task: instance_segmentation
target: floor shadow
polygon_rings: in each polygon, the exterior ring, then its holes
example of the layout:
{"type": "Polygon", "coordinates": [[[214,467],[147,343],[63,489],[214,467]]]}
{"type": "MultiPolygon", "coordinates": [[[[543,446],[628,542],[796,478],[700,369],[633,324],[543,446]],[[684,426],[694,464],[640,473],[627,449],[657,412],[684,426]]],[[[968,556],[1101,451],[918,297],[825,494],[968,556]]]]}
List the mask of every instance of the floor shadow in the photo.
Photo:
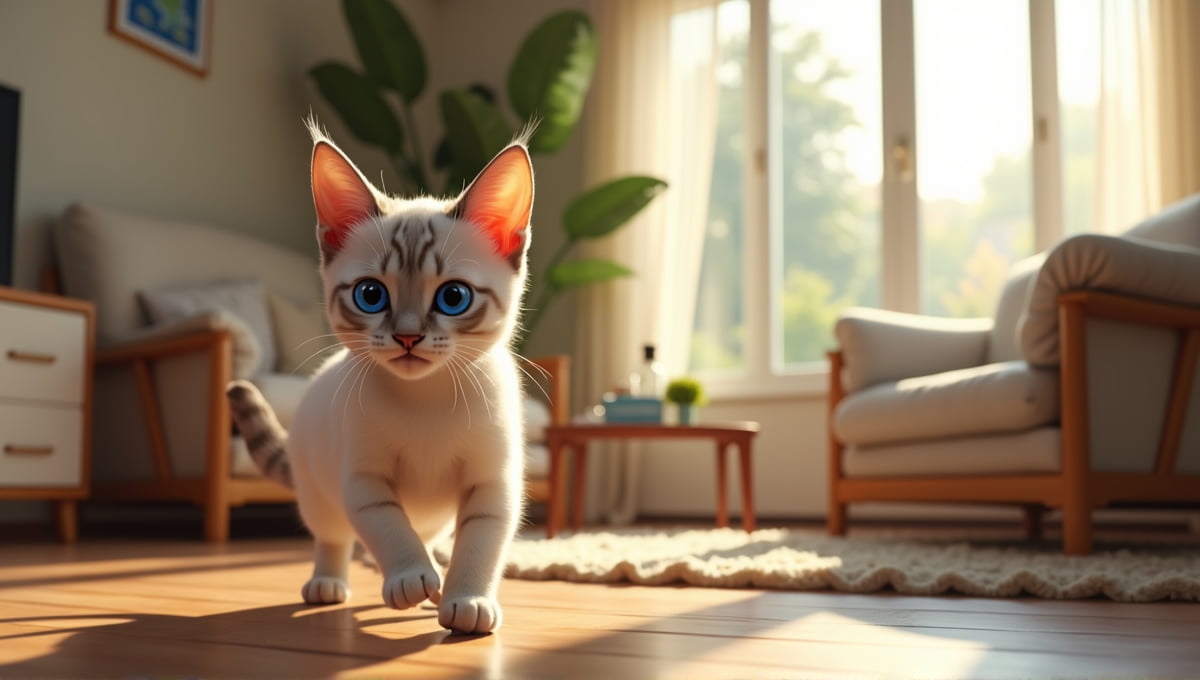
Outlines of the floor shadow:
{"type": "Polygon", "coordinates": [[[379,605],[315,607],[298,604],[245,609],[206,616],[107,613],[91,616],[0,617],[0,645],[46,636],[69,634],[52,649],[34,658],[0,665],[0,678],[67,677],[186,677],[279,678],[328,677],[417,653],[433,646],[472,638],[438,630],[405,638],[390,638],[372,633],[370,629],[418,619],[436,619],[436,612],[419,609],[405,615],[362,619],[361,613],[379,609],[379,605]],[[296,635],[298,627],[309,634],[296,635]]]}

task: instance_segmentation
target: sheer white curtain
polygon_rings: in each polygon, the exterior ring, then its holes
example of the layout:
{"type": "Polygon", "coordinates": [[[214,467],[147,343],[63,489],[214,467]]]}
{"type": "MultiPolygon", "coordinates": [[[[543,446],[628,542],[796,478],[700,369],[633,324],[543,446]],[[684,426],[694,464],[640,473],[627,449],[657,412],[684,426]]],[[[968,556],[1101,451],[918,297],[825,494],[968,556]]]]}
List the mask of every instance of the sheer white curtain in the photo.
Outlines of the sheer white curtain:
{"type": "Polygon", "coordinates": [[[1195,0],[1158,0],[1150,5],[1151,47],[1154,51],[1154,61],[1159,84],[1157,100],[1158,135],[1161,203],[1165,205],[1200,191],[1200,3],[1195,0]]]}
{"type": "Polygon", "coordinates": [[[1119,232],[1171,202],[1200,191],[1200,71],[1200,4],[1192,0],[1101,0],[1101,88],[1099,108],[1098,165],[1096,200],[1097,229],[1108,232],[1119,232]]]}
{"type": "MultiPolygon", "coordinates": [[[[589,8],[599,36],[599,59],[584,121],[585,181],[591,187],[621,175],[642,174],[663,178],[670,186],[627,226],[604,240],[589,245],[589,255],[607,257],[634,269],[635,277],[581,291],[574,376],[580,381],[587,399],[598,400],[603,392],[623,384],[641,359],[642,345],[655,344],[669,375],[679,375],[686,366],[706,219],[716,121],[716,0],[593,0],[589,8]]],[[[587,507],[589,518],[617,522],[630,521],[636,514],[638,455],[635,447],[614,447],[591,456],[587,507]]]]}

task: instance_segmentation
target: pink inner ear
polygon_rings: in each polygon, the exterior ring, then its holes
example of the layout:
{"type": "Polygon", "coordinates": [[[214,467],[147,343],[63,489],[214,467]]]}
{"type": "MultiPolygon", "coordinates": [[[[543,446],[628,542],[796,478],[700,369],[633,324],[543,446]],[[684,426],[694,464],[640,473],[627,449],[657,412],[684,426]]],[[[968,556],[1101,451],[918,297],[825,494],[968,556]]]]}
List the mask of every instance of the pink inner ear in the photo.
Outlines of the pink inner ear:
{"type": "Polygon", "coordinates": [[[464,199],[462,217],[484,229],[494,242],[500,255],[508,257],[523,246],[521,232],[530,224],[533,196],[533,183],[532,170],[528,154],[523,147],[514,145],[501,152],[480,174],[468,189],[464,199]]]}
{"type": "Polygon", "coordinates": [[[319,142],[314,148],[312,162],[312,187],[314,202],[321,230],[321,237],[325,245],[334,249],[340,249],[351,228],[377,212],[375,198],[366,182],[351,163],[335,148],[324,142],[319,142]]]}

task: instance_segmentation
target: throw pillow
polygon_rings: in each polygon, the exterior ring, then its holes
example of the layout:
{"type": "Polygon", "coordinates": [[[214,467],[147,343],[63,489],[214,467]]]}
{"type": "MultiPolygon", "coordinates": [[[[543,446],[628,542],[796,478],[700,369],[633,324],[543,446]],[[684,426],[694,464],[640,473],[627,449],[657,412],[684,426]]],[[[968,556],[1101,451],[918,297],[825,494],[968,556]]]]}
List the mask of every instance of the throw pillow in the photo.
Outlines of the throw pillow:
{"type": "Polygon", "coordinates": [[[289,300],[273,294],[268,294],[268,301],[276,334],[278,358],[276,368],[279,373],[309,376],[322,366],[326,359],[340,348],[338,340],[330,335],[323,308],[317,303],[304,307],[295,304],[289,300]]]}
{"type": "Polygon", "coordinates": [[[235,317],[248,327],[258,342],[261,357],[255,374],[273,369],[276,363],[275,336],[267,307],[266,296],[261,282],[256,280],[243,280],[176,286],[138,292],[138,296],[150,322],[156,324],[175,321],[209,311],[222,311],[235,317]]]}

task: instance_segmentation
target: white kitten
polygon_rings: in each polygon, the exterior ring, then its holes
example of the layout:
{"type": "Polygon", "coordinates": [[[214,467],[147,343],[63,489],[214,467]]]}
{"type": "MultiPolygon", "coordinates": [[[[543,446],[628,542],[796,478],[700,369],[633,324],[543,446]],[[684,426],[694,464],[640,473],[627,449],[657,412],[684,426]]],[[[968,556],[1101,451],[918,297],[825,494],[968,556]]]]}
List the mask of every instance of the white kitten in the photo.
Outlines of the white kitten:
{"type": "Polygon", "coordinates": [[[323,367],[299,405],[290,433],[283,430],[259,392],[249,383],[237,382],[228,390],[235,420],[256,462],[270,478],[295,487],[301,516],[316,540],[313,576],[302,588],[305,603],[340,603],[348,597],[347,568],[356,536],[367,546],[383,573],[383,601],[400,610],[430,599],[438,604],[440,625],[453,630],[476,633],[494,630],[502,620],[496,594],[506,552],[520,516],[523,472],[520,383],[509,345],[525,283],[534,180],[528,153],[520,142],[503,149],[456,200],[405,199],[381,195],[330,140],[313,129],[312,179],[328,319],[345,350],[323,367]],[[456,538],[444,585],[428,549],[453,531],[456,538]]]}

